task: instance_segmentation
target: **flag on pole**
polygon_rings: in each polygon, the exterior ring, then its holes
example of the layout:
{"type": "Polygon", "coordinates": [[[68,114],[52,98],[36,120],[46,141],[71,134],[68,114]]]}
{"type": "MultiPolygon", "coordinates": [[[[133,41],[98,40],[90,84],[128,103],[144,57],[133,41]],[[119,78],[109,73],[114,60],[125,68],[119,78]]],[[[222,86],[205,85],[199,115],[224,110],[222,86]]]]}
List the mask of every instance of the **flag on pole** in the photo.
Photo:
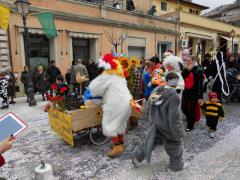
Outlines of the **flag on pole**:
{"type": "Polygon", "coordinates": [[[57,35],[57,33],[55,25],[53,18],[53,16],[51,12],[43,12],[45,13],[41,13],[37,14],[37,17],[47,37],[48,38],[50,39],[56,37],[57,35]]]}
{"type": "Polygon", "coordinates": [[[9,24],[10,10],[10,9],[0,3],[0,29],[7,30],[9,24]]]}

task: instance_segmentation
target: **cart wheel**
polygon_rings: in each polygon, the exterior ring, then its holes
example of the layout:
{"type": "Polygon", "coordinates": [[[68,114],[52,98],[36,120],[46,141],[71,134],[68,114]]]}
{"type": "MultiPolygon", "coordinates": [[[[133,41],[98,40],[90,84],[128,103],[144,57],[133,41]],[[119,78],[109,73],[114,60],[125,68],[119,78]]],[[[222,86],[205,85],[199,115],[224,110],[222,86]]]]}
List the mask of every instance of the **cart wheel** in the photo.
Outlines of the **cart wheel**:
{"type": "Polygon", "coordinates": [[[100,127],[96,127],[98,128],[90,128],[89,131],[90,140],[91,140],[93,144],[98,145],[102,145],[108,142],[110,138],[104,136],[102,132],[102,128],[100,127]]]}

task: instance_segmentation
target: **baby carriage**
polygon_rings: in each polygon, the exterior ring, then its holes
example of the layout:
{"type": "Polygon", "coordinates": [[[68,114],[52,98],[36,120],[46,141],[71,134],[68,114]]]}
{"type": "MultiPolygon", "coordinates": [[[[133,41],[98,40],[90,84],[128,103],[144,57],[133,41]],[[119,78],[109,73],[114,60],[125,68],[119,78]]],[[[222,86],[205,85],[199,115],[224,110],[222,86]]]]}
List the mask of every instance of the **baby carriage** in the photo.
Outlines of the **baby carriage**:
{"type": "Polygon", "coordinates": [[[226,101],[227,103],[234,102],[237,100],[238,102],[240,99],[240,75],[238,74],[238,70],[235,68],[231,68],[227,69],[227,81],[229,86],[230,94],[227,96],[223,96],[223,97],[226,101]]]}

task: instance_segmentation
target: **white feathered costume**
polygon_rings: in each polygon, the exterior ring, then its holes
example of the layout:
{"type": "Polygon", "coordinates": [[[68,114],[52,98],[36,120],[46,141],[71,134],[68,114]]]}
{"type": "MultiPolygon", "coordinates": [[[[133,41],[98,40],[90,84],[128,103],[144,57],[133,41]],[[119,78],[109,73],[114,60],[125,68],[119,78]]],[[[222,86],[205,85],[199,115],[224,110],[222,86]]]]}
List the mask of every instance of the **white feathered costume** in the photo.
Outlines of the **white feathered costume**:
{"type": "Polygon", "coordinates": [[[89,87],[90,93],[91,91],[92,96],[101,96],[103,99],[103,110],[102,127],[104,135],[110,137],[114,137],[125,134],[126,129],[127,127],[127,123],[131,114],[131,108],[130,104],[132,97],[129,91],[127,86],[127,82],[121,64],[110,54],[108,54],[98,61],[98,67],[104,68],[104,71],[90,83],[89,87]]]}

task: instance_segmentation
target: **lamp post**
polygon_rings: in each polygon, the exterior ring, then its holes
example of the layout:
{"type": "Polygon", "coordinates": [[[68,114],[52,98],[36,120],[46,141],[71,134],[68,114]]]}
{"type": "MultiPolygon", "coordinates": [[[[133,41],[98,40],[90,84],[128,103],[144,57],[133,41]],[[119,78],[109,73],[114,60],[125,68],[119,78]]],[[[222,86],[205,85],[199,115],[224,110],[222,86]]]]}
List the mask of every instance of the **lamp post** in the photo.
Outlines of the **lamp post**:
{"type": "Polygon", "coordinates": [[[235,31],[233,29],[230,31],[230,35],[232,38],[232,53],[234,53],[234,41],[235,31]]]}
{"type": "Polygon", "coordinates": [[[28,39],[28,29],[26,25],[26,18],[29,12],[30,2],[29,4],[28,0],[16,0],[15,4],[19,13],[22,17],[24,29],[23,37],[24,39],[24,43],[25,59],[26,64],[29,68],[30,65],[29,56],[29,51],[28,44],[29,46],[28,39]]]}

